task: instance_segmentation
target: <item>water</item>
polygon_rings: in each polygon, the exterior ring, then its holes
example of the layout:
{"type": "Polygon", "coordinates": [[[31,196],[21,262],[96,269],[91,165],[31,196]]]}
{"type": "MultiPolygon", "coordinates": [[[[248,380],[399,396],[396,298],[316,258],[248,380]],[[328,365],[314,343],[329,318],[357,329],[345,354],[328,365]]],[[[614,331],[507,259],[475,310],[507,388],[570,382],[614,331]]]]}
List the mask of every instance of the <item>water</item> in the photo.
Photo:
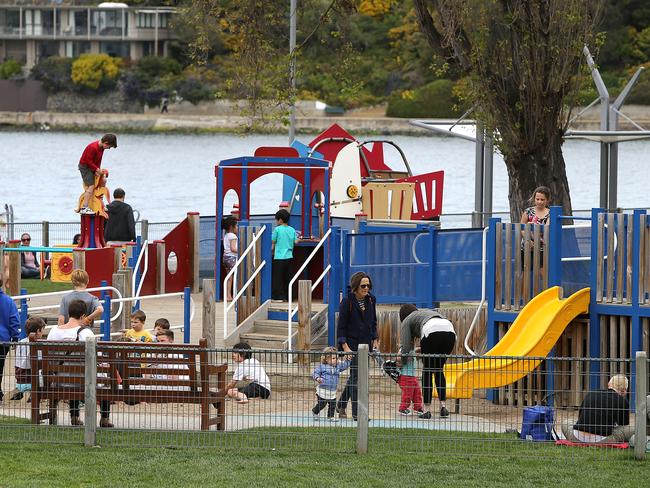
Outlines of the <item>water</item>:
{"type": "MultiPolygon", "coordinates": [[[[282,135],[256,135],[242,136],[230,134],[198,135],[163,134],[141,135],[118,135],[118,149],[105,151],[102,166],[111,170],[108,185],[111,191],[118,186],[125,189],[127,201],[151,222],[180,221],[188,211],[197,211],[204,215],[215,215],[215,186],[214,167],[218,160],[252,154],[255,147],[285,145],[288,139],[282,135]]],[[[85,145],[102,135],[94,133],[23,132],[0,132],[0,204],[13,203],[16,222],[75,221],[79,217],[72,211],[82,190],[77,164],[85,145]]],[[[443,169],[445,173],[443,213],[472,212],[474,197],[474,144],[467,141],[451,138],[427,136],[391,136],[393,140],[403,149],[414,172],[419,173],[443,169]]],[[[573,205],[577,210],[599,206],[599,144],[587,141],[570,140],[565,143],[564,151],[573,205]]],[[[650,206],[647,155],[650,151],[650,141],[635,141],[619,145],[619,206],[645,208],[650,206]]],[[[253,213],[274,212],[281,197],[281,175],[269,175],[253,183],[251,189],[253,213]]],[[[502,159],[496,155],[494,173],[494,211],[508,211],[507,175],[502,159]]],[[[401,168],[399,157],[392,149],[385,149],[393,167],[401,168]]],[[[309,142],[314,136],[299,136],[300,141],[309,142]]],[[[229,198],[225,205],[228,210],[233,200],[229,198]]]]}

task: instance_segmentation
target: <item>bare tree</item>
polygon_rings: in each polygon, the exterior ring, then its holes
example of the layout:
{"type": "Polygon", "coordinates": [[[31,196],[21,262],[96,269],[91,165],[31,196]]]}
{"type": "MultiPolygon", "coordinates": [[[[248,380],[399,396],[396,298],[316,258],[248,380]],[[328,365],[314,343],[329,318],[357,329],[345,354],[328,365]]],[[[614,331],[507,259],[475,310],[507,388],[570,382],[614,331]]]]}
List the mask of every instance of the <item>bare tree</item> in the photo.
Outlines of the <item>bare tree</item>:
{"type": "Polygon", "coordinates": [[[470,80],[467,98],[476,107],[476,116],[495,132],[497,146],[503,154],[509,178],[509,197],[511,218],[517,220],[536,186],[545,185],[551,189],[553,203],[562,205],[565,212],[571,212],[571,203],[565,165],[561,147],[570,112],[571,97],[578,88],[578,75],[582,61],[582,47],[593,38],[601,7],[601,0],[413,0],[421,29],[432,47],[442,51],[470,80]]]}

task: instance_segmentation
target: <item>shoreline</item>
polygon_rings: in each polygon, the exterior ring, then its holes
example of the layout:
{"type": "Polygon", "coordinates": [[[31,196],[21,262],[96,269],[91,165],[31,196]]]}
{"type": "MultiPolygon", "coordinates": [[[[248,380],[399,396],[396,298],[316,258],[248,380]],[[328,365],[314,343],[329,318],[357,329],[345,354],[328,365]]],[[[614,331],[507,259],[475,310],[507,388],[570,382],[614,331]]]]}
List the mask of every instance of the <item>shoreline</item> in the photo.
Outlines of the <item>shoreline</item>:
{"type": "MultiPolygon", "coordinates": [[[[117,113],[69,113],[37,111],[35,112],[0,112],[0,130],[18,130],[78,132],[93,130],[110,132],[160,134],[168,133],[187,134],[234,133],[247,134],[285,134],[289,128],[276,120],[263,127],[256,127],[252,130],[246,125],[249,118],[233,115],[141,114],[117,113]]],[[[372,135],[392,135],[431,136],[432,132],[409,124],[409,119],[385,117],[323,116],[298,116],[296,120],[296,132],[300,134],[319,134],[335,122],[350,132],[372,135]]],[[[599,120],[590,116],[574,124],[572,128],[583,130],[598,130],[599,120]]],[[[621,130],[634,130],[632,126],[621,123],[621,130]]],[[[649,122],[648,120],[639,120],[641,124],[649,122]]]]}
{"type": "MultiPolygon", "coordinates": [[[[275,121],[251,131],[246,125],[249,119],[245,117],[229,115],[201,115],[117,114],[34,112],[0,112],[0,130],[33,130],[40,131],[47,130],[76,132],[92,130],[126,133],[185,133],[189,134],[216,133],[285,134],[289,128],[275,121]]],[[[429,131],[409,124],[408,119],[381,117],[296,117],[296,132],[302,134],[316,134],[320,133],[336,122],[348,131],[367,134],[431,135],[429,131]]]]}

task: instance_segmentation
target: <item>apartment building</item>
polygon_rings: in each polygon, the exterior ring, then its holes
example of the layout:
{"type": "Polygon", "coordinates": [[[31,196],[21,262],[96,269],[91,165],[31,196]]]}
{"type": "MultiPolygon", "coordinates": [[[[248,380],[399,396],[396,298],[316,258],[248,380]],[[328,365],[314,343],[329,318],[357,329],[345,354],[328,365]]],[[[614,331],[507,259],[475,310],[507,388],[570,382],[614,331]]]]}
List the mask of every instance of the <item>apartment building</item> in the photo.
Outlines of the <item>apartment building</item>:
{"type": "Polygon", "coordinates": [[[30,68],[40,60],[52,56],[76,57],[84,53],[102,53],[136,60],[144,56],[167,56],[169,42],[176,37],[170,27],[170,20],[176,9],[168,7],[130,7],[122,3],[103,3],[96,6],[57,5],[54,1],[53,4],[45,6],[0,5],[0,62],[9,59],[17,60],[30,68]]]}

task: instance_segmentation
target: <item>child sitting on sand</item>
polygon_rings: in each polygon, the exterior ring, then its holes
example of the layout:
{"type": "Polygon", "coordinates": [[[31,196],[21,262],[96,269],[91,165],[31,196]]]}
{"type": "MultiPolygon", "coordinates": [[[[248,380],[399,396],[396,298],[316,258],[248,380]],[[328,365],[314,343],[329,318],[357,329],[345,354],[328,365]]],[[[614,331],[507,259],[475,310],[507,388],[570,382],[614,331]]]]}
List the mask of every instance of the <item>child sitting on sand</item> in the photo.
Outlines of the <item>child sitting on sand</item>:
{"type": "Polygon", "coordinates": [[[227,392],[225,396],[235,399],[239,403],[248,403],[248,399],[258,397],[264,399],[269,399],[271,392],[271,388],[270,381],[263,367],[258,360],[252,358],[251,346],[245,342],[240,342],[233,347],[232,359],[235,363],[239,363],[233,375],[232,381],[226,387],[227,392]]]}

